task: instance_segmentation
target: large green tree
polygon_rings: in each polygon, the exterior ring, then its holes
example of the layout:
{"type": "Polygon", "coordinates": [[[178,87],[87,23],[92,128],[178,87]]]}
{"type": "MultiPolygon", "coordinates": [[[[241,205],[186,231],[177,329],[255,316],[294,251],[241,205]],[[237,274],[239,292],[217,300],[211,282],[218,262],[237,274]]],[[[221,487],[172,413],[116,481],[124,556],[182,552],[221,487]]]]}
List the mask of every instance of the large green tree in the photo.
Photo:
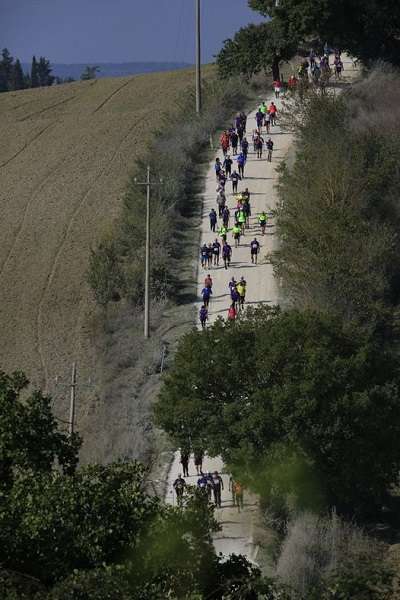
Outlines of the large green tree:
{"type": "Polygon", "coordinates": [[[272,72],[274,80],[280,78],[279,66],[282,61],[290,59],[296,51],[297,43],[296,38],[289,37],[286,24],[275,21],[271,21],[260,25],[250,25],[239,30],[233,38],[225,41],[222,49],[217,57],[217,63],[220,76],[224,78],[234,75],[243,75],[247,80],[254,74],[261,72],[272,72]]]}
{"type": "Polygon", "coordinates": [[[288,35],[308,43],[313,39],[318,42],[321,49],[325,41],[332,46],[338,47],[368,62],[380,59],[386,60],[396,64],[400,64],[400,4],[395,0],[283,0],[278,2],[274,0],[249,0],[250,7],[258,11],[265,16],[270,16],[274,22],[284,23],[288,27],[288,35]]]}
{"type": "Polygon", "coordinates": [[[221,454],[228,463],[241,469],[243,477],[254,475],[267,488],[258,490],[268,494],[269,476],[279,463],[284,471],[290,469],[313,473],[328,501],[346,511],[356,509],[361,505],[380,501],[388,485],[396,480],[400,459],[397,441],[400,431],[400,408],[396,369],[391,356],[352,326],[343,326],[338,319],[312,312],[301,313],[294,310],[283,312],[264,308],[251,312],[233,327],[219,322],[205,332],[194,331],[182,338],[172,369],[165,378],[156,409],[158,421],[179,445],[188,440],[206,449],[213,455],[221,454]]]}
{"type": "Polygon", "coordinates": [[[29,382],[23,374],[17,371],[10,376],[0,371],[0,484],[9,485],[17,471],[21,469],[28,469],[34,472],[50,472],[56,461],[67,475],[73,473],[78,462],[78,452],[81,442],[80,438],[76,434],[70,437],[60,431],[51,410],[51,399],[37,390],[25,396],[29,382]]]}

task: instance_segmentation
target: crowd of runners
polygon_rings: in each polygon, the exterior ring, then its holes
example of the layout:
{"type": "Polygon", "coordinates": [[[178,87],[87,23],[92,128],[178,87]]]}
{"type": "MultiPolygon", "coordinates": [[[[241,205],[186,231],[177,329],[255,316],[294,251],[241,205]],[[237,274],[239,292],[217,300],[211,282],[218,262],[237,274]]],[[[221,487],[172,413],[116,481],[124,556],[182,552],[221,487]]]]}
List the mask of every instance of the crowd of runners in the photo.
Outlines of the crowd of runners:
{"type": "MultiPolygon", "coordinates": [[[[210,233],[214,235],[214,239],[203,243],[200,249],[201,266],[205,272],[219,268],[229,270],[236,250],[243,242],[243,237],[248,236],[249,262],[257,265],[261,246],[256,234],[265,236],[268,218],[264,210],[252,218],[251,193],[244,183],[246,176],[245,172],[249,153],[249,143],[247,137],[247,116],[243,113],[239,113],[230,129],[224,131],[220,138],[220,142],[222,157],[217,157],[214,166],[216,182],[216,206],[212,208],[209,214],[210,233]],[[245,189],[239,192],[239,185],[245,189]],[[229,191],[228,181],[231,185],[231,191],[229,191]]],[[[272,162],[274,143],[270,136],[272,128],[277,124],[278,112],[276,104],[272,101],[268,106],[266,102],[261,102],[256,113],[252,137],[253,152],[257,159],[262,159],[265,148],[267,162],[272,162]]],[[[229,303],[226,316],[229,321],[235,321],[245,305],[247,286],[246,279],[242,276],[237,280],[233,277],[227,282],[226,293],[229,303]]],[[[201,291],[202,303],[199,313],[200,326],[205,329],[209,316],[209,307],[213,292],[213,281],[211,273],[206,273],[204,281],[204,286],[201,291]]]]}
{"type": "MultiPolygon", "coordinates": [[[[207,503],[213,503],[216,508],[222,508],[222,498],[221,494],[224,489],[224,480],[222,475],[217,471],[203,473],[203,463],[204,455],[203,451],[194,452],[193,459],[196,472],[193,476],[195,480],[193,484],[188,484],[185,478],[191,477],[189,473],[189,466],[191,457],[190,452],[185,451],[181,451],[180,462],[182,466],[183,474],[179,473],[177,478],[173,484],[178,506],[182,506],[184,501],[185,495],[192,487],[197,489],[207,503]]],[[[230,476],[228,482],[228,488],[231,492],[232,504],[237,507],[239,512],[244,506],[244,486],[237,480],[230,476]]]]}

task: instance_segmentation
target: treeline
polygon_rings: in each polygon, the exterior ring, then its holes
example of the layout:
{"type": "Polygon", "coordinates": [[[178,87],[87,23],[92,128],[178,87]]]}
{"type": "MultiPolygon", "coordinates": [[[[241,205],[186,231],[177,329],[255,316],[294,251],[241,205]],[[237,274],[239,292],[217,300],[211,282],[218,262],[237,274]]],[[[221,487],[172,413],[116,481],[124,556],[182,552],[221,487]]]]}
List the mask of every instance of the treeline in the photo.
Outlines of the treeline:
{"type": "Polygon", "coordinates": [[[99,304],[105,307],[109,303],[122,298],[138,307],[142,306],[144,294],[146,194],[143,186],[137,186],[135,179],[142,182],[150,165],[152,182],[163,183],[152,189],[151,212],[151,295],[154,302],[174,297],[179,286],[174,274],[182,249],[176,237],[185,219],[193,213],[196,189],[200,177],[199,168],[199,155],[209,147],[210,134],[219,127],[245,102],[247,89],[233,81],[226,85],[215,82],[204,83],[204,103],[201,117],[196,116],[194,95],[191,90],[180,100],[178,108],[174,113],[161,116],[153,140],[136,163],[125,194],[122,213],[111,234],[100,240],[97,248],[92,251],[88,276],[89,283],[99,304]]]}
{"type": "Polygon", "coordinates": [[[14,59],[7,48],[4,48],[1,53],[0,68],[0,92],[14,91],[23,89],[49,86],[53,85],[55,78],[52,74],[52,69],[49,61],[44,57],[40,57],[38,61],[33,55],[30,72],[24,73],[19,59],[14,59]]]}

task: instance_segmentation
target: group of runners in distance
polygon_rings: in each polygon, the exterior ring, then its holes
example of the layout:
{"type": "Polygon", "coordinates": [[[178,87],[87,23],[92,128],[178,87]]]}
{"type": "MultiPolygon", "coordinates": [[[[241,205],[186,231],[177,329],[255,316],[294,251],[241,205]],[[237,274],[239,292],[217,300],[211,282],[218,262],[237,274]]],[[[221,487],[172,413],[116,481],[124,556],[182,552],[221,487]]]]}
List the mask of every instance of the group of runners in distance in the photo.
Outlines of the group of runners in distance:
{"type": "MultiPolygon", "coordinates": [[[[222,508],[222,499],[221,495],[224,488],[224,483],[222,475],[218,471],[203,473],[202,466],[204,455],[204,451],[194,451],[194,463],[196,471],[195,478],[197,476],[196,487],[204,497],[208,503],[213,502],[216,508],[222,508]]],[[[189,473],[190,451],[181,450],[181,454],[180,461],[182,466],[183,474],[179,473],[177,479],[174,481],[173,486],[176,496],[178,506],[182,506],[185,493],[189,487],[184,477],[190,477],[189,473]]],[[[229,480],[228,488],[232,495],[232,504],[237,507],[239,512],[244,506],[244,486],[230,475],[229,480]]]]}
{"type": "MultiPolygon", "coordinates": [[[[214,240],[203,244],[200,249],[200,259],[202,268],[206,271],[220,267],[228,270],[232,263],[233,249],[240,246],[242,237],[250,233],[251,201],[251,194],[247,186],[242,192],[238,191],[239,182],[245,181],[245,171],[249,150],[249,143],[246,136],[247,126],[247,116],[242,112],[236,116],[235,121],[231,128],[222,133],[220,142],[223,158],[217,157],[214,165],[217,188],[216,207],[211,209],[209,214],[210,232],[217,235],[214,240]],[[229,208],[227,204],[227,184],[230,180],[234,205],[229,208]],[[229,241],[228,234],[232,236],[229,241]]],[[[253,150],[258,159],[262,159],[264,146],[267,153],[267,161],[272,162],[274,143],[270,137],[263,139],[263,128],[268,136],[277,122],[278,110],[274,102],[260,102],[255,118],[255,127],[252,133],[253,150]]],[[[237,282],[233,276],[227,285],[227,292],[231,298],[227,315],[228,321],[234,322],[244,307],[247,283],[243,276],[237,282]]],[[[203,302],[199,312],[200,325],[204,329],[208,320],[209,305],[213,294],[213,282],[210,272],[205,277],[201,294],[203,302]]],[[[249,241],[251,264],[257,264],[261,246],[256,236],[249,241]]],[[[268,218],[266,212],[262,211],[257,217],[257,223],[264,237],[268,218]]]]}

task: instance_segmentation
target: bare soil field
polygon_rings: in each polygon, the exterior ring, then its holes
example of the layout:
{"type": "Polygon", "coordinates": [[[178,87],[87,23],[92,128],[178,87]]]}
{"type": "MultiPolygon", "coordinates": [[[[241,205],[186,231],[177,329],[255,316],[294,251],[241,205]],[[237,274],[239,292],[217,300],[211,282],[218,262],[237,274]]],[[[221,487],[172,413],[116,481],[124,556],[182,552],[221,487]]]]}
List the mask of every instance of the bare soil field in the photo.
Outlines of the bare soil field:
{"type": "MultiPolygon", "coordinates": [[[[123,310],[129,341],[112,339],[112,331],[102,336],[100,310],[95,306],[86,282],[86,274],[90,250],[101,233],[109,227],[118,214],[130,169],[157,123],[160,112],[172,109],[179,96],[193,81],[192,69],[184,71],[90,81],[0,95],[0,370],[24,370],[34,386],[39,386],[53,396],[55,413],[63,422],[68,419],[69,393],[68,386],[72,361],[78,363],[77,426],[84,439],[83,460],[107,460],[121,456],[142,457],[143,447],[134,423],[143,417],[139,398],[133,393],[122,401],[116,399],[121,390],[112,390],[112,372],[107,370],[108,355],[119,352],[119,343],[124,346],[125,360],[140,333],[137,328],[137,318],[130,319],[129,306],[123,310]],[[116,347],[104,349],[109,340],[116,347]]],[[[129,379],[122,385],[129,387],[129,379]]]]}

